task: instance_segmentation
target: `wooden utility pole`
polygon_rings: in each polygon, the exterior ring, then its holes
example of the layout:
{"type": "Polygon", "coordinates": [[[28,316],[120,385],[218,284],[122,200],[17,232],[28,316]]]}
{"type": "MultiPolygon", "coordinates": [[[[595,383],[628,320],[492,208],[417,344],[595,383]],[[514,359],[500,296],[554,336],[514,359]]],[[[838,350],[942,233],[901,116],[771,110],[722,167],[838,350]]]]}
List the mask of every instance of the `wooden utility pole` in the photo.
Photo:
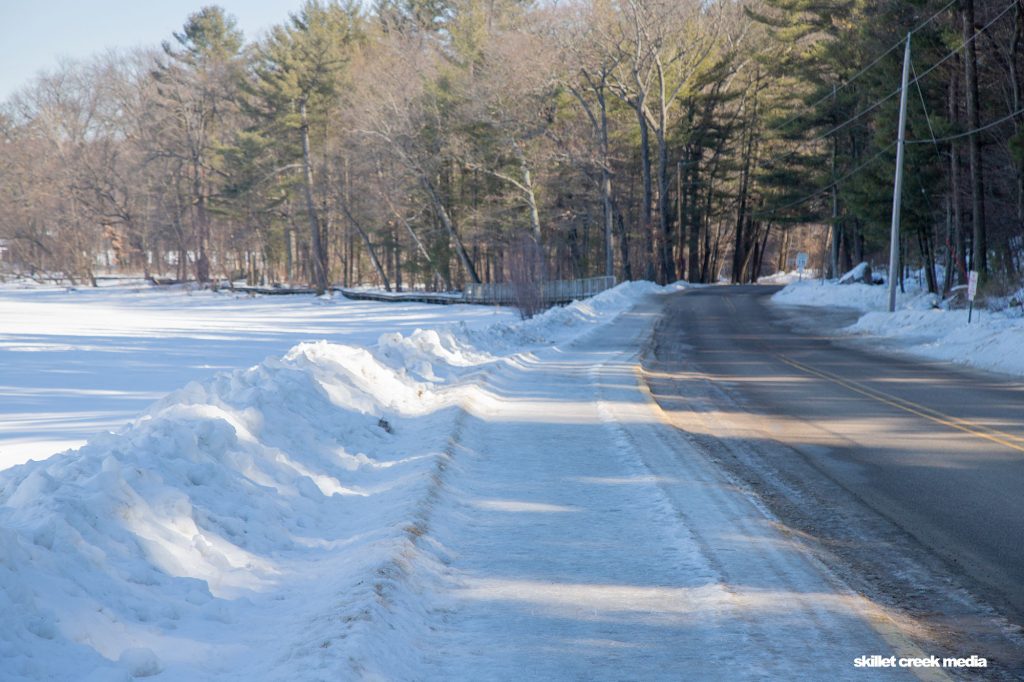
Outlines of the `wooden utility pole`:
{"type": "Polygon", "coordinates": [[[908,87],[911,52],[911,34],[907,33],[903,66],[898,131],[896,164],[893,195],[888,292],[888,309],[890,313],[895,312],[896,284],[899,267],[899,235],[905,138],[908,87]]]}

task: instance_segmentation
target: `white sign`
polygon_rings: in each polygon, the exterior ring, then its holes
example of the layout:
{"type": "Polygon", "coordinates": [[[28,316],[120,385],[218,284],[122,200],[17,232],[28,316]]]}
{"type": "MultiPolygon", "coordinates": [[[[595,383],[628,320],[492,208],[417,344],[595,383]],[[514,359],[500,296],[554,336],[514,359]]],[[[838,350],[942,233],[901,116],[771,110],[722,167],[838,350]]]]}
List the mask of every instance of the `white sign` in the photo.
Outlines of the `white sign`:
{"type": "Polygon", "coordinates": [[[975,300],[978,286],[978,271],[970,271],[968,281],[968,299],[973,302],[975,300]]]}
{"type": "Polygon", "coordinates": [[[808,260],[808,254],[805,252],[799,252],[796,257],[796,262],[798,270],[802,272],[805,268],[807,264],[808,260]]]}

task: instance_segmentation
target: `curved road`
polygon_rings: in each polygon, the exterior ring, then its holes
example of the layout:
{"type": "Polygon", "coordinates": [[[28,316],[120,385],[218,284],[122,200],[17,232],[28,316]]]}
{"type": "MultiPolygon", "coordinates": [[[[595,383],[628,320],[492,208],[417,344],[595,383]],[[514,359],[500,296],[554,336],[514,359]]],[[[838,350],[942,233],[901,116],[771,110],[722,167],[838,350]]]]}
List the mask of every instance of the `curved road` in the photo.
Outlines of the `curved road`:
{"type": "Polygon", "coordinates": [[[767,300],[777,287],[746,286],[692,289],[670,297],[655,333],[647,369],[647,381],[656,399],[691,440],[741,482],[754,490],[792,531],[818,541],[824,560],[845,568],[860,588],[902,608],[918,625],[962,655],[989,655],[1009,675],[1024,674],[1018,626],[1024,622],[1024,382],[889,354],[813,329],[837,326],[828,317],[842,314],[774,307],[767,300]]]}

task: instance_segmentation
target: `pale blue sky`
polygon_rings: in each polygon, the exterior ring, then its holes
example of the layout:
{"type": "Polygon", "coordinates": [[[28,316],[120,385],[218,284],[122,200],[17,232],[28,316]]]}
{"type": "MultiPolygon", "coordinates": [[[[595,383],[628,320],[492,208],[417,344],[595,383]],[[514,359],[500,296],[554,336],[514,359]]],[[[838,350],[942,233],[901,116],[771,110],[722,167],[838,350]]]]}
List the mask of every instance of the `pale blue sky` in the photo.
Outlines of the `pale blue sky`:
{"type": "Polygon", "coordinates": [[[235,17],[247,40],[251,40],[271,26],[282,22],[301,5],[301,0],[0,0],[0,100],[6,99],[39,71],[55,67],[59,57],[84,58],[110,47],[158,46],[162,40],[169,40],[173,31],[180,30],[188,15],[204,5],[218,4],[235,17]]]}

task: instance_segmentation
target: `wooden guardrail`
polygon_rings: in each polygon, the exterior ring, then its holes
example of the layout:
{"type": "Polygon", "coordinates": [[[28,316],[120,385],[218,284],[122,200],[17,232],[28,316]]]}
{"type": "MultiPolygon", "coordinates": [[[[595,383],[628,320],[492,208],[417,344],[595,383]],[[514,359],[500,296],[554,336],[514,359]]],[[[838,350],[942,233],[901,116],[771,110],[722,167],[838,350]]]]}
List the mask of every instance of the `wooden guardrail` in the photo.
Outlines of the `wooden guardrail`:
{"type": "MultiPolygon", "coordinates": [[[[387,292],[369,289],[355,289],[332,287],[332,291],[338,292],[351,299],[390,302],[402,301],[441,304],[466,303],[492,305],[515,305],[522,301],[520,286],[537,287],[528,296],[535,297],[544,307],[563,304],[576,300],[590,297],[615,286],[615,277],[596,277],[576,280],[560,280],[519,285],[511,283],[466,284],[463,292],[429,292],[419,291],[387,292]]],[[[308,288],[236,286],[234,291],[265,295],[310,294],[315,291],[308,288]]]]}
{"type": "Polygon", "coordinates": [[[464,301],[468,303],[507,305],[514,305],[521,299],[519,287],[530,286],[538,288],[536,294],[545,305],[556,305],[590,297],[615,286],[615,277],[595,277],[575,280],[560,280],[525,284],[503,283],[481,284],[467,284],[464,288],[464,301]]]}
{"type": "Polygon", "coordinates": [[[378,290],[335,288],[331,290],[339,292],[347,298],[355,300],[363,300],[385,302],[415,302],[447,305],[465,302],[462,292],[433,292],[417,291],[387,292],[378,290]]]}

